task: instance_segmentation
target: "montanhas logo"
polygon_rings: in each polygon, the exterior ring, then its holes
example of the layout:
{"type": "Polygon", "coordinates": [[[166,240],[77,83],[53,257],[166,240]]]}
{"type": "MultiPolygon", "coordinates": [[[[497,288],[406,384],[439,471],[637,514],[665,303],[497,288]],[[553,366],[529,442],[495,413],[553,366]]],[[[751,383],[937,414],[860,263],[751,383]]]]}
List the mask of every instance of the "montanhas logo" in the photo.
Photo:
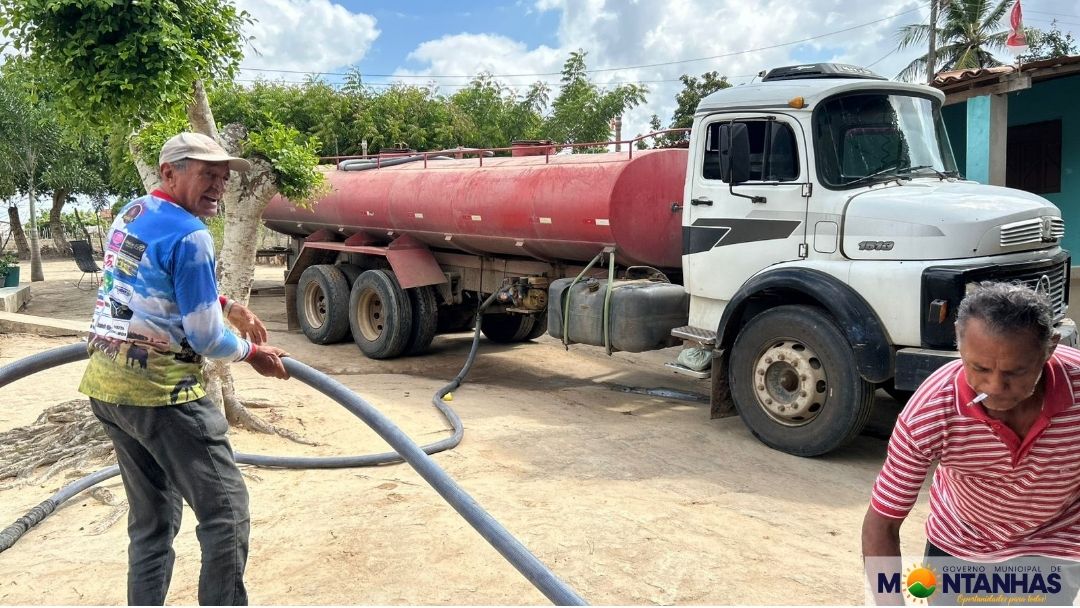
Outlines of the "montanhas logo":
{"type": "Polygon", "coordinates": [[[933,570],[927,567],[920,565],[915,565],[906,572],[904,576],[904,592],[913,600],[927,600],[937,589],[937,577],[933,570]]]}
{"type": "Polygon", "coordinates": [[[875,588],[878,594],[902,593],[909,604],[933,604],[935,599],[945,600],[940,596],[950,596],[945,603],[974,605],[987,603],[1036,604],[1056,603],[1047,597],[1062,591],[1062,574],[1060,565],[1044,564],[973,564],[956,560],[949,560],[949,564],[934,559],[934,567],[926,563],[915,563],[902,572],[877,572],[875,588]]]}

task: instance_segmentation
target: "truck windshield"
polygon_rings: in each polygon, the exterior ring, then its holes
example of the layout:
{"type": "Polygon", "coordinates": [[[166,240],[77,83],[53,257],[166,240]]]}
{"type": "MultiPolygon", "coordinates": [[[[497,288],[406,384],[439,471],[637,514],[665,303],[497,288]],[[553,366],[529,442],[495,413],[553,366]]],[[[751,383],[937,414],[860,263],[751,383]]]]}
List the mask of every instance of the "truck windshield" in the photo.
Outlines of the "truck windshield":
{"type": "Polygon", "coordinates": [[[927,97],[876,92],[840,95],[827,100],[816,109],[813,117],[819,178],[826,187],[845,188],[922,173],[940,176],[957,176],[958,172],[945,129],[935,101],[927,97]]]}

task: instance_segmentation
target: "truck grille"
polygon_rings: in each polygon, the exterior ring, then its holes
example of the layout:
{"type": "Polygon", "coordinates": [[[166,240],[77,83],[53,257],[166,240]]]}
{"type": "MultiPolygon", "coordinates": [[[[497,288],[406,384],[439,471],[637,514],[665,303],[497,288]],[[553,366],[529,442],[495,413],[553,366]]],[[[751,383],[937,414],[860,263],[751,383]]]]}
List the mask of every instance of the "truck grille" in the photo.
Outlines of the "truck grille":
{"type": "Polygon", "coordinates": [[[1044,216],[1002,225],[1000,231],[1000,245],[1004,247],[1035,243],[1052,242],[1060,240],[1064,236],[1065,228],[1064,220],[1058,217],[1044,216]],[[1049,220],[1049,225],[1044,224],[1045,220],[1049,220]]]}
{"type": "Polygon", "coordinates": [[[1027,270],[1011,274],[993,275],[993,281],[1019,282],[1033,289],[1038,289],[1040,281],[1045,276],[1049,282],[1049,288],[1047,294],[1055,314],[1055,319],[1061,318],[1067,310],[1068,271],[1066,263],[1035,270],[1027,270]]]}

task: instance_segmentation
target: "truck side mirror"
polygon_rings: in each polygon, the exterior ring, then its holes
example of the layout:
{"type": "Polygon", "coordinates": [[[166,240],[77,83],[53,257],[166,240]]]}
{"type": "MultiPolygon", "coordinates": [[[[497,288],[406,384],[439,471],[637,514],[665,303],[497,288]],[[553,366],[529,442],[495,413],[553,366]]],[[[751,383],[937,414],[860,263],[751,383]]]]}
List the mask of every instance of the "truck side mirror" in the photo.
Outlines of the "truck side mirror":
{"type": "Polygon", "coordinates": [[[729,184],[737,184],[749,181],[750,157],[748,129],[745,123],[732,122],[720,125],[718,137],[720,171],[721,179],[729,184]]]}

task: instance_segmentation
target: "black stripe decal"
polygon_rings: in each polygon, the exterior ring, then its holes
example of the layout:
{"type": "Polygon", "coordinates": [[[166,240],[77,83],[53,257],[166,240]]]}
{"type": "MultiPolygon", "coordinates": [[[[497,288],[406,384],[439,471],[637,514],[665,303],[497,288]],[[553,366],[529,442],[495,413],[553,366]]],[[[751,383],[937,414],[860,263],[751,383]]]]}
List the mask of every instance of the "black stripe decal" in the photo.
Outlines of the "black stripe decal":
{"type": "Polygon", "coordinates": [[[683,227],[683,255],[690,255],[710,250],[717,247],[770,240],[783,239],[790,237],[802,222],[797,220],[787,220],[732,218],[703,218],[695,221],[693,225],[683,227]]]}

